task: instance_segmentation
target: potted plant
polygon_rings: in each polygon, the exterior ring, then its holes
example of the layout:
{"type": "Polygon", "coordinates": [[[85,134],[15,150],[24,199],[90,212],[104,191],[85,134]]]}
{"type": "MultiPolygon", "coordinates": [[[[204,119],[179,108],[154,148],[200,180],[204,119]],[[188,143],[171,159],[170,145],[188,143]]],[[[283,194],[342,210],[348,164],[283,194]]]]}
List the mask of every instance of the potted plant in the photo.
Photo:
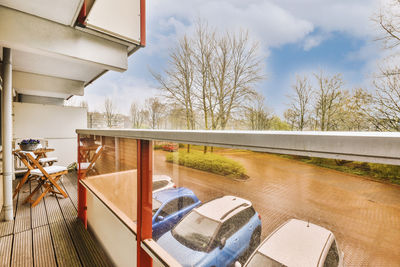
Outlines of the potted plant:
{"type": "Polygon", "coordinates": [[[19,144],[21,150],[26,151],[34,151],[37,147],[40,142],[40,140],[34,139],[25,139],[18,143],[18,146],[19,144]]]}

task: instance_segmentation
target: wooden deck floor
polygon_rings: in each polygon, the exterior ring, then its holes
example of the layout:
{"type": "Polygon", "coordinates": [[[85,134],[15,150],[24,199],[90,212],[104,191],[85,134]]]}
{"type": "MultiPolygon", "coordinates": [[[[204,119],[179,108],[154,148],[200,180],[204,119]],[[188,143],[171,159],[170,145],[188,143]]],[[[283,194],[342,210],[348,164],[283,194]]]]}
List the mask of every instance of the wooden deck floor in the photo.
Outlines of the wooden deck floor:
{"type": "Polygon", "coordinates": [[[102,249],[96,242],[88,231],[85,230],[83,224],[77,218],[77,195],[76,174],[67,174],[60,183],[68,194],[69,198],[58,198],[52,195],[48,195],[35,207],[31,209],[30,204],[23,204],[23,200],[28,196],[30,192],[35,186],[34,182],[25,184],[19,194],[14,200],[14,221],[6,222],[3,219],[3,214],[0,214],[0,266],[103,266],[112,266],[110,261],[102,249]]]}

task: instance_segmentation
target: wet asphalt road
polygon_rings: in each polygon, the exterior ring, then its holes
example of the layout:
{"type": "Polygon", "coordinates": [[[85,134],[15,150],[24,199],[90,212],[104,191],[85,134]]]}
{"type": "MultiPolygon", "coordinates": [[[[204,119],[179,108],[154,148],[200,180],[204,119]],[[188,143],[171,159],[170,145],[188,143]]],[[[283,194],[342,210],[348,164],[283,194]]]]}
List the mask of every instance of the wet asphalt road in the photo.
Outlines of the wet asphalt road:
{"type": "Polygon", "coordinates": [[[341,249],[345,255],[345,265],[350,266],[400,266],[400,186],[371,181],[362,177],[319,167],[269,154],[225,150],[223,154],[242,163],[245,167],[250,178],[245,181],[239,181],[229,178],[176,165],[165,162],[165,152],[155,151],[154,156],[154,174],[166,174],[172,177],[177,186],[189,187],[204,202],[216,197],[227,195],[235,195],[250,200],[262,218],[262,240],[282,223],[291,218],[296,218],[320,225],[332,231],[335,235],[341,249]]]}

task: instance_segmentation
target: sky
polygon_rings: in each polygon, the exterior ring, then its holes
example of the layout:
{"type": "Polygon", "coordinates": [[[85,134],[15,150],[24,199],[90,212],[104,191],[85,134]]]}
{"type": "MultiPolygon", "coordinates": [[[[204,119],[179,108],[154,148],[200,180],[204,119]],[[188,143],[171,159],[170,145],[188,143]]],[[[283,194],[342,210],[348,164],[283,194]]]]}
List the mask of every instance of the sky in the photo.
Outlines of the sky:
{"type": "Polygon", "coordinates": [[[105,97],[111,97],[117,106],[118,112],[128,114],[130,105],[133,100],[142,105],[145,98],[161,94],[157,83],[150,74],[149,69],[161,73],[167,66],[168,54],[183,34],[191,34],[198,19],[207,21],[209,25],[222,31],[248,30],[251,38],[260,43],[260,53],[264,59],[264,71],[266,79],[256,86],[256,90],[264,95],[266,106],[281,117],[289,101],[287,96],[291,93],[291,87],[295,80],[296,75],[309,75],[322,69],[327,74],[342,73],[345,83],[344,89],[362,87],[367,89],[371,88],[371,77],[377,70],[377,64],[385,55],[381,43],[375,41],[379,33],[376,24],[370,19],[379,12],[380,0],[224,0],[148,0],[147,5],[147,45],[129,58],[129,68],[125,73],[109,72],[85,89],[85,97],[75,97],[71,102],[88,101],[90,111],[102,111],[105,97]]]}

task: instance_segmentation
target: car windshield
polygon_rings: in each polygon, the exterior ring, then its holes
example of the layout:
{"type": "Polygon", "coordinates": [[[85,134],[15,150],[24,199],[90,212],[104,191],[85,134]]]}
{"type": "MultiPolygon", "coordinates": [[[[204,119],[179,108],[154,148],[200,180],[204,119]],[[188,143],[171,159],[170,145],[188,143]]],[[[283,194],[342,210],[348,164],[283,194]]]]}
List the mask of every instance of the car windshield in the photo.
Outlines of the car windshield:
{"type": "Polygon", "coordinates": [[[152,203],[152,213],[153,217],[154,215],[161,206],[162,204],[161,202],[153,198],[152,203]]]}
{"type": "Polygon", "coordinates": [[[214,235],[218,228],[219,223],[204,216],[195,211],[192,211],[172,230],[172,235],[181,243],[190,248],[194,250],[202,251],[206,251],[209,245],[212,240],[214,235]]]}
{"type": "Polygon", "coordinates": [[[153,181],[153,191],[160,189],[163,187],[167,186],[168,185],[168,181],[166,180],[159,180],[157,181],[153,181]]]}
{"type": "Polygon", "coordinates": [[[247,267],[257,267],[261,266],[266,267],[286,267],[286,266],[264,255],[258,252],[250,259],[250,260],[246,266],[247,267]]]}

